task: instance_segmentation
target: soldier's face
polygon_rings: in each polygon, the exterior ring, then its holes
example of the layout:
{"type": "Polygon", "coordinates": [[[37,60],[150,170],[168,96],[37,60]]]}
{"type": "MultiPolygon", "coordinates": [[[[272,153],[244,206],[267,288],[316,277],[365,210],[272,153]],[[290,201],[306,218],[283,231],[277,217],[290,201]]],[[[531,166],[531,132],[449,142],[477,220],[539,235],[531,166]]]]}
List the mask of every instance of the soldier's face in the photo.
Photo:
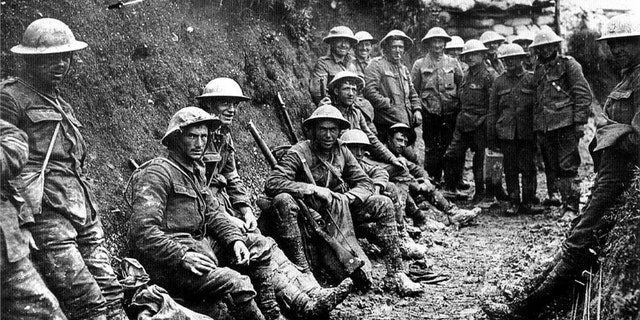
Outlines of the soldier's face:
{"type": "Polygon", "coordinates": [[[503,42],[504,41],[498,40],[500,41],[495,41],[487,43],[486,46],[488,48],[490,53],[495,53],[503,42]]]}
{"type": "Polygon", "coordinates": [[[314,128],[314,135],[315,141],[320,148],[324,150],[328,150],[332,148],[336,142],[340,131],[338,126],[336,122],[329,120],[324,120],[317,122],[314,128]]]}
{"type": "Polygon", "coordinates": [[[400,132],[395,132],[389,139],[389,149],[396,155],[402,154],[408,143],[408,139],[406,135],[404,133],[400,132]]]}
{"type": "Polygon", "coordinates": [[[629,67],[639,62],[640,62],[640,40],[637,38],[625,38],[619,39],[608,40],[607,43],[613,56],[614,61],[617,67],[622,68],[629,67]]]}
{"type": "Polygon", "coordinates": [[[72,54],[67,52],[63,53],[30,56],[24,60],[27,65],[28,73],[45,88],[57,88],[62,81],[69,70],[72,54]]]}
{"type": "Polygon", "coordinates": [[[358,93],[357,86],[348,82],[343,82],[340,86],[334,89],[334,93],[338,98],[341,104],[345,106],[350,106],[354,103],[358,93]]]}
{"type": "Polygon", "coordinates": [[[179,137],[179,146],[182,150],[186,157],[194,161],[200,159],[206,146],[207,138],[209,132],[206,125],[202,124],[203,125],[195,125],[184,128],[179,137]]]}
{"type": "Polygon", "coordinates": [[[227,100],[216,100],[214,101],[210,100],[205,102],[208,112],[212,113],[219,117],[222,123],[222,125],[229,126],[231,125],[236,113],[240,103],[239,101],[227,100]]]}
{"type": "Polygon", "coordinates": [[[355,157],[356,159],[361,160],[364,156],[364,149],[362,145],[357,145],[351,144],[347,146],[349,149],[355,157]]]}
{"type": "Polygon", "coordinates": [[[516,72],[522,69],[522,64],[523,58],[521,57],[509,57],[502,59],[503,62],[508,73],[509,72],[516,72]]]}
{"type": "Polygon", "coordinates": [[[336,56],[341,58],[346,56],[349,52],[351,48],[352,44],[349,39],[345,38],[337,38],[332,40],[331,47],[331,52],[336,56]]]}
{"type": "Polygon", "coordinates": [[[462,56],[462,61],[468,64],[470,68],[483,63],[484,53],[482,52],[471,52],[473,53],[469,53],[462,56]]]}
{"type": "Polygon", "coordinates": [[[549,58],[558,51],[558,45],[557,43],[553,43],[551,44],[547,44],[540,46],[535,47],[536,49],[536,53],[546,59],[549,58]]]}
{"type": "Polygon", "coordinates": [[[356,50],[355,50],[357,57],[364,60],[368,59],[372,49],[372,45],[371,41],[362,41],[356,45],[356,50]]]}
{"type": "Polygon", "coordinates": [[[444,39],[440,38],[434,38],[429,40],[429,48],[430,52],[437,54],[442,54],[444,51],[445,45],[446,43],[444,39]]]}
{"type": "Polygon", "coordinates": [[[446,54],[454,58],[459,59],[460,54],[462,50],[463,49],[456,48],[454,49],[448,49],[446,50],[446,54]]]}
{"type": "Polygon", "coordinates": [[[389,45],[388,49],[389,53],[389,58],[391,62],[396,63],[400,63],[403,55],[404,55],[405,49],[404,41],[402,40],[392,40],[389,45]]]}

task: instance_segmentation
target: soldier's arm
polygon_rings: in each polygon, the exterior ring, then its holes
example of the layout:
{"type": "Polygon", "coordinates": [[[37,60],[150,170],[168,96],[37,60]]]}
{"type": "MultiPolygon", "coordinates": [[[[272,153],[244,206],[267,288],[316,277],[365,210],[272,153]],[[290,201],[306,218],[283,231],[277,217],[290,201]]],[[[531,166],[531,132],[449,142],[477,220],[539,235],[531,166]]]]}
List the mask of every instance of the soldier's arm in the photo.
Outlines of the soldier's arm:
{"type": "Polygon", "coordinates": [[[364,202],[373,192],[373,181],[364,171],[357,160],[347,148],[346,146],[341,146],[342,153],[345,159],[345,166],[343,170],[343,180],[349,185],[350,189],[346,194],[357,199],[361,202],[364,202]]]}
{"type": "Polygon", "coordinates": [[[429,179],[428,173],[420,166],[412,162],[408,161],[407,166],[411,175],[420,182],[421,182],[425,181],[429,179]]]}
{"type": "Polygon", "coordinates": [[[371,61],[365,70],[365,87],[363,91],[364,97],[371,102],[375,110],[378,110],[390,107],[390,99],[382,95],[380,87],[383,75],[383,71],[379,62],[380,61],[375,61],[371,61]]]}
{"type": "Polygon", "coordinates": [[[11,95],[2,90],[0,93],[0,119],[4,120],[15,126],[19,126],[19,120],[22,116],[23,111],[18,104],[11,95]]]}
{"type": "Polygon", "coordinates": [[[567,63],[567,71],[566,69],[567,80],[570,87],[569,92],[574,102],[574,117],[573,122],[577,124],[583,124],[587,123],[590,112],[590,108],[592,101],[592,95],[590,87],[582,71],[581,65],[573,59],[569,59],[567,63]]]}
{"type": "Polygon", "coordinates": [[[178,266],[182,258],[189,249],[188,247],[175,241],[163,231],[163,218],[166,207],[168,193],[171,189],[170,174],[168,170],[156,164],[150,164],[144,171],[140,172],[137,179],[132,186],[133,190],[131,203],[132,209],[132,214],[130,218],[129,238],[132,245],[145,256],[165,265],[172,267],[178,266]]]}
{"type": "Polygon", "coordinates": [[[250,206],[250,195],[248,190],[244,184],[237,171],[234,145],[231,139],[229,143],[231,149],[226,163],[220,172],[226,179],[227,181],[226,191],[229,197],[231,203],[234,208],[238,208],[246,206],[250,206]]]}
{"type": "Polygon", "coordinates": [[[419,59],[414,62],[414,63],[411,70],[411,82],[413,83],[414,87],[419,89],[418,90],[422,89],[421,83],[421,79],[420,62],[423,59],[419,59]]]}
{"type": "Polygon", "coordinates": [[[489,106],[486,119],[487,127],[487,140],[492,143],[496,141],[497,137],[496,136],[496,127],[495,129],[498,113],[498,98],[497,93],[500,89],[498,88],[499,84],[499,81],[495,81],[490,91],[489,106]]]}
{"type": "Polygon", "coordinates": [[[378,159],[386,163],[392,163],[397,159],[393,153],[381,142],[373,131],[369,127],[366,120],[362,114],[360,114],[359,119],[359,125],[360,129],[366,134],[371,144],[371,152],[374,158],[378,159]]]}
{"type": "Polygon", "coordinates": [[[413,113],[417,112],[421,112],[422,110],[421,102],[418,94],[416,90],[416,88],[410,80],[409,83],[409,98],[411,102],[411,108],[413,113]]]}
{"type": "Polygon", "coordinates": [[[634,130],[634,131],[620,138],[620,140],[618,143],[618,147],[630,154],[635,156],[637,161],[636,165],[640,165],[640,75],[635,79],[633,79],[632,83],[631,88],[633,88],[632,99],[633,106],[635,110],[635,113],[631,121],[631,124],[634,130]]]}
{"type": "Polygon", "coordinates": [[[389,181],[389,173],[382,168],[376,165],[370,164],[364,161],[362,163],[362,167],[365,171],[368,176],[372,179],[374,186],[379,186],[383,191],[386,185],[389,181]]]}
{"type": "Polygon", "coordinates": [[[205,215],[205,219],[207,234],[213,235],[215,239],[222,243],[226,247],[231,248],[234,242],[239,241],[243,241],[242,231],[232,222],[225,211],[225,207],[222,205],[208,193],[204,193],[205,201],[207,204],[207,209],[205,215]]]}
{"type": "Polygon", "coordinates": [[[265,183],[265,192],[267,195],[272,197],[281,193],[288,193],[295,197],[300,197],[314,194],[314,185],[309,183],[296,181],[298,177],[298,173],[303,171],[302,167],[302,163],[298,155],[294,151],[289,150],[278,163],[276,167],[271,171],[265,183]]]}
{"type": "Polygon", "coordinates": [[[455,60],[454,73],[454,82],[457,88],[459,88],[462,82],[462,80],[464,76],[464,72],[462,68],[462,66],[459,61],[454,59],[455,60]]]}
{"type": "Polygon", "coordinates": [[[29,154],[28,145],[28,137],[26,133],[7,121],[0,120],[0,143],[1,147],[0,154],[0,181],[5,182],[19,175],[24,165],[27,163],[29,154]]]}
{"type": "Polygon", "coordinates": [[[318,60],[313,69],[310,81],[309,88],[310,93],[315,104],[318,105],[325,93],[321,91],[321,87],[320,82],[324,83],[322,87],[326,88],[327,86],[328,71],[326,65],[322,60],[318,60]]]}

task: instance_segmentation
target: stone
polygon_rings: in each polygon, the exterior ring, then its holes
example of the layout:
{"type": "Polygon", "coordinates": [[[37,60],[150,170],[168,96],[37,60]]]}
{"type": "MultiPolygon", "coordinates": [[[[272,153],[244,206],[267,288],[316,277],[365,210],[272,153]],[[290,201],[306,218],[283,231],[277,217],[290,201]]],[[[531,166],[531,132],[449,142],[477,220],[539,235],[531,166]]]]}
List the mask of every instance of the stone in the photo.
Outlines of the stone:
{"type": "Polygon", "coordinates": [[[547,15],[544,15],[536,17],[535,22],[535,24],[540,26],[545,25],[549,25],[554,23],[555,21],[554,17],[552,16],[547,15]]]}
{"type": "Polygon", "coordinates": [[[510,26],[516,27],[517,26],[524,26],[533,24],[533,20],[531,18],[527,17],[519,17],[515,18],[512,18],[505,20],[504,24],[510,26]]]}

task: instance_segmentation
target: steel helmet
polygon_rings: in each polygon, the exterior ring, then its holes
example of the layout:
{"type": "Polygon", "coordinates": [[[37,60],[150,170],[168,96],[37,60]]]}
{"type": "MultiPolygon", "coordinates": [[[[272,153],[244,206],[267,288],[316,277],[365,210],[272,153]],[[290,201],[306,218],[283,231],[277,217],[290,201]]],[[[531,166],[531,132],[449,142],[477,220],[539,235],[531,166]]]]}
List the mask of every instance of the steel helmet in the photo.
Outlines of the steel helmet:
{"type": "Polygon", "coordinates": [[[464,46],[464,41],[461,37],[457,36],[451,36],[451,41],[447,42],[445,46],[445,49],[462,49],[464,46]]]}
{"type": "Polygon", "coordinates": [[[212,115],[200,108],[194,107],[186,107],[176,112],[172,117],[169,122],[167,130],[161,141],[163,145],[168,146],[170,136],[180,132],[184,128],[190,125],[201,123],[206,123],[211,130],[215,130],[220,126],[221,122],[216,115],[212,115]]]}
{"type": "Polygon", "coordinates": [[[521,57],[526,56],[528,55],[520,45],[513,43],[512,43],[505,45],[501,46],[498,50],[498,58],[503,59],[501,58],[514,57],[521,57]]]}
{"type": "Polygon", "coordinates": [[[374,42],[376,41],[369,32],[365,31],[359,31],[353,36],[359,41],[357,42],[369,41],[374,42]]]}
{"type": "Polygon", "coordinates": [[[367,136],[364,132],[358,129],[348,129],[350,130],[346,130],[341,136],[340,139],[344,144],[351,145],[358,145],[369,146],[370,144],[369,138],[367,136]]]}
{"type": "Polygon", "coordinates": [[[397,132],[401,132],[405,134],[407,136],[408,140],[408,145],[412,145],[416,142],[417,136],[415,132],[411,127],[406,124],[402,123],[397,123],[389,127],[389,132],[391,135],[397,132]]]}
{"type": "Polygon", "coordinates": [[[630,37],[640,37],[640,16],[628,14],[623,14],[615,16],[608,21],[604,26],[603,31],[601,37],[597,39],[598,41],[630,37]]]}
{"type": "Polygon", "coordinates": [[[507,40],[503,36],[494,31],[488,30],[490,31],[486,31],[481,35],[479,40],[485,45],[489,43],[499,41],[504,42],[507,40]]]}
{"type": "Polygon", "coordinates": [[[42,18],[32,22],[24,32],[21,44],[15,46],[10,49],[14,54],[29,55],[51,54],[77,51],[86,48],[87,44],[84,42],[76,40],[70,28],[64,23],[56,19],[50,18],[42,18]]]}
{"type": "Polygon", "coordinates": [[[467,41],[464,45],[463,50],[460,55],[464,55],[469,53],[478,52],[484,52],[488,51],[488,47],[487,49],[482,42],[476,39],[472,39],[467,41]]]}
{"type": "Polygon", "coordinates": [[[344,70],[346,71],[341,71],[337,73],[334,77],[329,83],[327,87],[327,88],[331,93],[333,90],[334,86],[336,86],[339,82],[343,81],[348,80],[352,82],[356,85],[359,90],[363,88],[365,84],[365,81],[360,77],[356,74],[350,71],[344,70]]]}
{"type": "Polygon", "coordinates": [[[449,36],[445,30],[439,27],[434,27],[430,29],[429,29],[427,33],[421,40],[424,44],[424,42],[434,38],[441,38],[445,40],[445,42],[449,42],[452,38],[449,36]]]}
{"type": "Polygon", "coordinates": [[[339,110],[335,107],[331,105],[323,105],[314,110],[314,111],[310,117],[303,121],[303,126],[310,130],[317,121],[326,120],[332,120],[336,122],[341,131],[350,128],[350,124],[343,116],[339,110]]]}
{"type": "Polygon", "coordinates": [[[196,97],[197,99],[216,98],[220,98],[233,99],[237,100],[242,101],[250,100],[250,98],[244,95],[240,87],[237,82],[232,79],[224,77],[220,77],[212,80],[207,84],[203,90],[202,95],[196,97]]]}
{"type": "Polygon", "coordinates": [[[530,47],[534,47],[541,46],[548,44],[560,43],[563,39],[557,35],[554,31],[549,28],[544,28],[539,32],[535,34],[534,40],[530,47]]]}
{"type": "Polygon", "coordinates": [[[517,35],[516,36],[511,42],[514,43],[519,44],[523,43],[526,44],[530,44],[534,41],[534,37],[532,32],[527,30],[523,31],[517,35]]]}
{"type": "Polygon", "coordinates": [[[404,41],[406,47],[413,45],[413,40],[404,33],[403,31],[399,30],[391,30],[385,37],[380,40],[380,44],[381,46],[387,41],[393,39],[399,39],[404,41]]]}
{"type": "Polygon", "coordinates": [[[348,27],[344,26],[337,26],[330,29],[329,34],[325,37],[323,38],[323,42],[328,43],[330,43],[331,39],[341,38],[345,38],[349,40],[352,44],[352,46],[356,44],[357,44],[358,40],[354,35],[352,30],[348,27]]]}

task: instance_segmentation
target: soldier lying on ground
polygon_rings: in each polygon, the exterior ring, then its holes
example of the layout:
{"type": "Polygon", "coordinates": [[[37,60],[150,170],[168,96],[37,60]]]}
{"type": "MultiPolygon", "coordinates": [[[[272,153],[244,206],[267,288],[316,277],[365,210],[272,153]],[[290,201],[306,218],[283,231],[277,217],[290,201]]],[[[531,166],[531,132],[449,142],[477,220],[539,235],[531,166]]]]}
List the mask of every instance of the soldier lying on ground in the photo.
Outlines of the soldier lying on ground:
{"type": "MultiPolygon", "coordinates": [[[[25,30],[21,44],[10,49],[24,58],[24,72],[20,78],[11,79],[1,85],[0,117],[26,132],[29,138],[29,159],[21,177],[44,172],[43,191],[25,203],[35,222],[28,227],[39,250],[32,251],[34,263],[43,271],[42,276],[45,282],[58,299],[68,319],[127,319],[122,306],[123,291],[110,264],[111,257],[104,245],[104,235],[93,192],[85,178],[84,161],[87,155],[87,145],[79,130],[82,126],[75,116],[72,107],[60,97],[59,86],[70,70],[73,52],[83,49],[88,45],[76,39],[67,25],[57,19],[43,18],[32,22],[25,30]],[[49,141],[54,141],[51,150],[49,141]]],[[[38,190],[37,182],[26,189],[38,190]]]]}
{"type": "MultiPolygon", "coordinates": [[[[221,127],[211,133],[208,146],[203,158],[206,168],[206,180],[211,194],[220,204],[231,220],[245,233],[261,234],[257,227],[257,221],[251,206],[249,191],[245,186],[236,169],[236,160],[234,144],[231,134],[231,126],[234,118],[240,107],[241,102],[250,100],[243,93],[241,87],[231,78],[216,78],[207,84],[201,95],[197,97],[200,108],[219,118],[222,122],[221,127]]],[[[277,265],[276,274],[273,279],[276,296],[284,300],[289,308],[302,318],[306,319],[325,316],[348,296],[352,280],[348,279],[334,289],[323,289],[312,274],[302,272],[292,264],[272,239],[268,238],[264,243],[271,246],[272,262],[277,265]]]]}
{"type": "Polygon", "coordinates": [[[67,319],[60,309],[58,301],[49,290],[29,258],[31,237],[30,232],[23,226],[34,221],[20,215],[21,199],[14,187],[8,181],[18,176],[29,157],[28,138],[24,132],[6,121],[0,119],[0,181],[1,185],[0,194],[0,252],[1,282],[0,287],[2,300],[0,318],[7,320],[29,320],[44,319],[65,320],[67,319]]]}
{"type": "MultiPolygon", "coordinates": [[[[408,172],[398,170],[387,165],[383,167],[389,172],[391,182],[395,182],[400,195],[398,199],[402,202],[409,202],[411,197],[415,202],[417,206],[408,207],[408,216],[414,219],[415,226],[421,226],[424,222],[425,217],[423,213],[419,211],[420,203],[424,201],[429,203],[441,212],[445,214],[445,219],[437,219],[448,225],[450,224],[457,227],[469,224],[477,215],[481,211],[479,207],[471,210],[458,208],[455,204],[446,199],[441,192],[436,189],[425,170],[420,166],[412,162],[407,161],[408,172]]],[[[404,148],[415,140],[415,132],[404,124],[400,123],[392,126],[389,131],[389,137],[386,143],[387,147],[396,155],[401,154],[404,148]]]]}
{"type": "MultiPolygon", "coordinates": [[[[397,228],[399,236],[401,242],[400,247],[403,257],[411,259],[423,259],[427,249],[424,245],[415,243],[408,233],[404,216],[406,201],[401,201],[395,184],[389,181],[389,173],[376,163],[365,157],[365,149],[369,149],[371,145],[366,134],[360,130],[356,129],[351,129],[346,131],[341,135],[340,139],[349,149],[355,157],[366,174],[373,180],[374,186],[374,195],[383,195],[390,198],[394,204],[397,228]]],[[[360,234],[371,235],[377,232],[375,224],[368,221],[369,217],[364,216],[364,221],[357,221],[355,216],[356,223],[356,235],[360,234]]],[[[403,184],[400,187],[408,186],[403,184]]]]}
{"type": "Polygon", "coordinates": [[[311,263],[315,270],[324,269],[335,279],[341,280],[350,275],[348,268],[337,259],[332,247],[319,243],[316,239],[305,237],[304,241],[308,246],[303,246],[303,235],[298,220],[300,207],[294,197],[300,198],[326,222],[327,231],[358,257],[365,261],[365,265],[351,274],[357,286],[368,288],[371,280],[371,265],[356,239],[352,216],[357,217],[370,215],[379,229],[377,240],[382,248],[387,271],[385,285],[403,295],[418,294],[422,292],[421,286],[411,281],[405,274],[400,251],[393,205],[388,197],[372,195],[373,189],[372,180],[365,174],[350,151],[338,141],[339,132],[348,128],[350,124],[342,116],[339,110],[328,104],[316,109],[312,115],[304,121],[303,126],[309,132],[310,140],[303,141],[291,147],[271,172],[266,182],[265,189],[267,195],[273,197],[273,209],[264,213],[276,235],[276,240],[291,259],[308,273],[310,268],[304,249],[311,249],[310,255],[319,257],[317,263],[311,263]]]}
{"type": "Polygon", "coordinates": [[[552,264],[542,273],[543,278],[533,284],[532,289],[524,298],[518,299],[508,304],[488,304],[482,308],[490,319],[534,319],[549,304],[561,296],[569,294],[573,280],[581,277],[584,270],[592,271],[597,268],[598,253],[601,252],[603,241],[613,226],[604,219],[606,213],[630,184],[634,176],[634,170],[640,166],[640,17],[632,15],[619,15],[614,17],[605,25],[603,35],[598,41],[606,41],[617,65],[622,71],[623,78],[609,95],[603,108],[603,113],[596,116],[596,131],[597,146],[595,150],[599,152],[600,161],[590,198],[581,215],[574,224],[552,264]]]}

